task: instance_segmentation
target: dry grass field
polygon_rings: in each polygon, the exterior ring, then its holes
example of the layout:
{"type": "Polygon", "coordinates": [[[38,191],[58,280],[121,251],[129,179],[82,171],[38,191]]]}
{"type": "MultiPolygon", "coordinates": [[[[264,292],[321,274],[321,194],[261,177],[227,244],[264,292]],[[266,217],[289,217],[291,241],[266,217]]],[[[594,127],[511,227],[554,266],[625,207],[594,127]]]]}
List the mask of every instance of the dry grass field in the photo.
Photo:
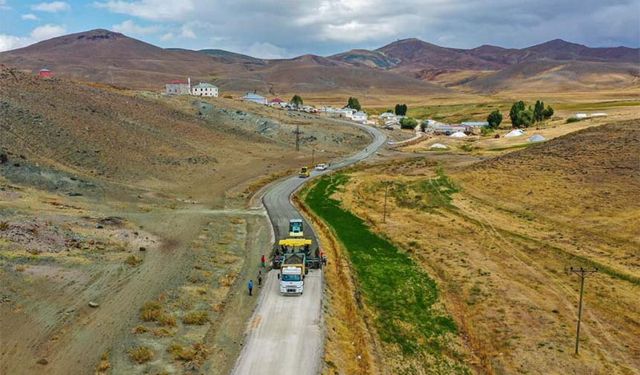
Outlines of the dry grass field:
{"type": "Polygon", "coordinates": [[[334,196],[347,209],[365,220],[372,229],[390,240],[414,259],[437,282],[446,311],[455,319],[464,348],[461,354],[474,372],[504,374],[601,374],[636,374],[640,369],[640,303],[640,228],[640,206],[636,198],[640,195],[640,124],[637,119],[586,128],[553,140],[478,162],[471,154],[441,153],[360,168],[350,172],[348,182],[334,196]],[[578,278],[564,273],[567,266],[597,267],[600,271],[586,280],[580,356],[573,355],[579,284],[578,278]],[[389,183],[388,218],[382,222],[384,189],[389,183]]]}

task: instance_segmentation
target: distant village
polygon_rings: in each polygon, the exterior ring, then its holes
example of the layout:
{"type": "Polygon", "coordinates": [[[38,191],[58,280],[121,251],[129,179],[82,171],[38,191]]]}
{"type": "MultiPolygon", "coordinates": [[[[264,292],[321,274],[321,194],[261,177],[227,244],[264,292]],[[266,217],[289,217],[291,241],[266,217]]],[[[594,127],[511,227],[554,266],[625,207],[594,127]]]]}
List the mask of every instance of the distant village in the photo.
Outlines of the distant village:
{"type": "MultiPolygon", "coordinates": [[[[270,99],[255,92],[245,93],[241,99],[242,101],[273,107],[278,109],[310,113],[321,113],[330,117],[347,119],[357,123],[380,126],[388,130],[397,130],[408,127],[403,125],[403,120],[406,116],[396,114],[390,111],[377,115],[369,116],[366,112],[354,109],[347,106],[340,108],[329,106],[316,107],[308,105],[299,105],[288,102],[278,97],[270,99]]],[[[464,121],[457,124],[445,123],[430,119],[416,121],[415,125],[410,127],[416,131],[416,139],[425,133],[437,135],[444,135],[456,138],[461,138],[480,133],[482,129],[489,126],[489,121],[464,121]]],[[[165,85],[165,95],[188,95],[208,97],[219,97],[219,88],[213,84],[200,82],[192,87],[190,77],[186,81],[176,80],[170,82],[165,85]]],[[[577,113],[572,117],[578,120],[606,116],[606,113],[577,113]]],[[[524,134],[523,130],[515,130],[505,136],[514,137],[524,134]]],[[[40,72],[41,76],[50,74],[49,70],[40,72]]]]}

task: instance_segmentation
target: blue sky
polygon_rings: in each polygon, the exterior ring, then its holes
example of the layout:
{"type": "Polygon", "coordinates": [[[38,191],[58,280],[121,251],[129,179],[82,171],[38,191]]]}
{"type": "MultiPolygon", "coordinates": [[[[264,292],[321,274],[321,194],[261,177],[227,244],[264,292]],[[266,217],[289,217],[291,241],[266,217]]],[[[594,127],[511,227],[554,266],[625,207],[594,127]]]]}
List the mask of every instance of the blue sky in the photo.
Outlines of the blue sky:
{"type": "Polygon", "coordinates": [[[289,57],[306,53],[326,55],[354,48],[376,48],[398,39],[412,37],[448,47],[470,48],[485,44],[492,44],[507,47],[524,47],[557,38],[593,46],[640,46],[640,0],[490,0],[315,0],[132,0],[56,1],[0,0],[0,51],[13,49],[56,36],[98,28],[111,29],[162,47],[203,48],[219,48],[266,58],[289,57]]]}

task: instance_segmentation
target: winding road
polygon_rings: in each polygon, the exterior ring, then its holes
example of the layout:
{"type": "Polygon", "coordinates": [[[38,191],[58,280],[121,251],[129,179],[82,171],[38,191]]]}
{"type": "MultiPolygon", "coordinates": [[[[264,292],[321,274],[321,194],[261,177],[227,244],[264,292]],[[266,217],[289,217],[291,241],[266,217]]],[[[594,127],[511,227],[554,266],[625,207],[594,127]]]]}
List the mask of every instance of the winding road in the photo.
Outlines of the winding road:
{"type": "MultiPolygon", "coordinates": [[[[324,333],[322,317],[322,303],[323,283],[321,270],[311,270],[305,279],[304,295],[297,297],[285,297],[280,295],[277,275],[277,271],[273,270],[266,275],[264,286],[259,296],[258,305],[248,325],[245,342],[232,373],[237,375],[264,374],[262,375],[315,374],[320,372],[323,349],[324,333]]],[[[293,218],[303,218],[291,202],[291,195],[309,179],[292,176],[269,186],[264,193],[262,200],[273,226],[275,238],[280,238],[280,233],[287,233],[289,220],[293,218]]],[[[386,142],[386,136],[379,130],[369,126],[349,123],[366,131],[373,137],[373,141],[363,150],[332,164],[326,171],[312,171],[312,177],[345,167],[370,157],[386,142]]],[[[305,236],[317,241],[313,228],[305,220],[304,225],[305,236]]]]}

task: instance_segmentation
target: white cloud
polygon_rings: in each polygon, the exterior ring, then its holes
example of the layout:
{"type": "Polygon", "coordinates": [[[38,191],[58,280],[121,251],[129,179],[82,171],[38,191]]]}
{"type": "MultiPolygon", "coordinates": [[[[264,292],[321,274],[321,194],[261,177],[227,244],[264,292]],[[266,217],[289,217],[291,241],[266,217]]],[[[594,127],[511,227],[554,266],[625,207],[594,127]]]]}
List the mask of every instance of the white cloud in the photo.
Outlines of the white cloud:
{"type": "Polygon", "coordinates": [[[7,5],[6,0],[0,0],[0,9],[5,10],[11,9],[11,7],[7,5]]]}
{"type": "Polygon", "coordinates": [[[190,26],[186,25],[183,25],[181,29],[181,31],[180,36],[184,38],[195,39],[196,39],[196,35],[195,33],[190,26]]]}
{"type": "Polygon", "coordinates": [[[11,35],[4,34],[0,34],[0,52],[14,49],[22,47],[26,45],[23,38],[11,35]]]}
{"type": "Polygon", "coordinates": [[[39,26],[32,30],[30,37],[35,41],[39,41],[48,39],[62,35],[66,33],[66,29],[64,26],[49,24],[39,26]]]}
{"type": "Polygon", "coordinates": [[[31,44],[65,34],[67,29],[63,26],[57,25],[47,24],[34,28],[28,36],[23,36],[23,37],[5,34],[0,34],[0,52],[11,50],[27,46],[31,44]]]}
{"type": "Polygon", "coordinates": [[[93,4],[99,8],[106,9],[114,13],[124,14],[149,20],[160,21],[170,21],[185,20],[187,16],[193,12],[195,8],[192,0],[173,1],[161,0],[144,0],[134,1],[110,0],[105,2],[96,2],[93,4]]]}
{"type": "Polygon", "coordinates": [[[131,20],[126,20],[121,23],[113,25],[112,27],[114,31],[120,32],[129,35],[146,35],[155,33],[159,31],[160,27],[155,25],[147,26],[141,26],[136,24],[131,20]]]}
{"type": "Polygon", "coordinates": [[[169,41],[174,39],[175,37],[175,35],[171,32],[169,32],[164,34],[159,38],[163,41],[169,41]]]}
{"type": "Polygon", "coordinates": [[[30,13],[28,14],[23,14],[21,17],[22,20],[35,20],[33,21],[40,19],[35,15],[30,13]]]}
{"type": "Polygon", "coordinates": [[[44,2],[36,4],[31,6],[31,10],[54,13],[64,11],[70,10],[70,5],[63,1],[54,1],[52,2],[44,2]]]}
{"type": "Polygon", "coordinates": [[[239,52],[253,57],[268,59],[278,59],[287,57],[286,50],[270,43],[261,43],[257,42],[252,44],[248,47],[239,52]]]}

